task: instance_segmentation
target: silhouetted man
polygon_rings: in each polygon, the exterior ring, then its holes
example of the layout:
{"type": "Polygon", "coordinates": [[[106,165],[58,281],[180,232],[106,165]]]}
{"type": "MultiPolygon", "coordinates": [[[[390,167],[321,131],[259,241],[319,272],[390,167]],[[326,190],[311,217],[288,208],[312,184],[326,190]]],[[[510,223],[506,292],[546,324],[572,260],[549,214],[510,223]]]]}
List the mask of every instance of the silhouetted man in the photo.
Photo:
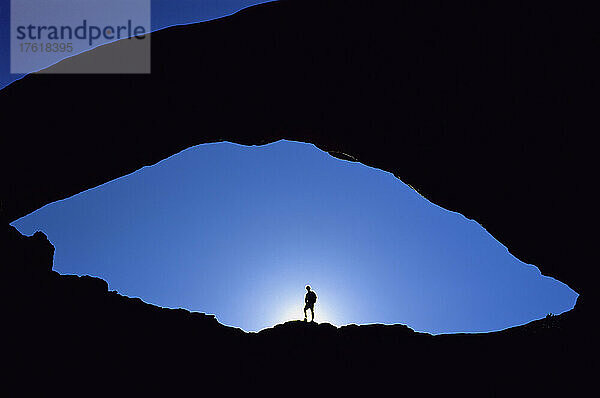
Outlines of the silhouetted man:
{"type": "Polygon", "coordinates": [[[307,321],[307,309],[311,309],[311,322],[314,322],[314,305],[316,301],[317,297],[316,295],[309,285],[307,285],[306,288],[307,292],[305,296],[304,319],[304,321],[307,321]]]}

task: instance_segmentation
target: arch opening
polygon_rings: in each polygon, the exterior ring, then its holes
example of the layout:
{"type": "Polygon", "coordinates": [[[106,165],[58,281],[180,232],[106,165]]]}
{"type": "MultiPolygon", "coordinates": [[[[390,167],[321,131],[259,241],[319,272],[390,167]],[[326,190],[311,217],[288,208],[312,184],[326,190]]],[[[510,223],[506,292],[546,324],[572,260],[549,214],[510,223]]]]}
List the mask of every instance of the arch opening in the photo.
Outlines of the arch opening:
{"type": "Polygon", "coordinates": [[[108,281],[110,289],[160,306],[212,313],[223,323],[253,332],[292,319],[302,319],[304,286],[309,283],[317,293],[316,321],[335,324],[402,323],[418,331],[433,333],[482,332],[503,329],[573,308],[578,294],[556,279],[543,276],[535,266],[520,262],[476,222],[432,204],[388,172],[333,157],[310,144],[282,141],[257,148],[228,143],[204,144],[190,148],[156,164],[58,202],[51,203],[11,224],[28,236],[42,229],[56,248],[54,269],[60,273],[98,276],[108,281]]]}

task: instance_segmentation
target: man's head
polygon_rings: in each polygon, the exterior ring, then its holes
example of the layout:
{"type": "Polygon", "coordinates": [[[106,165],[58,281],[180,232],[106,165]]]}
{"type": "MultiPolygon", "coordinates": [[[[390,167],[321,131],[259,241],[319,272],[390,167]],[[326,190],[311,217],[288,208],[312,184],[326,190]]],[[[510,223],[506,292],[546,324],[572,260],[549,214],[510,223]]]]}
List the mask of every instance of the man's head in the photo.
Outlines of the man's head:
{"type": "Polygon", "coordinates": [[[311,288],[308,284],[306,287],[307,292],[308,291],[312,290],[311,289],[311,288]]]}

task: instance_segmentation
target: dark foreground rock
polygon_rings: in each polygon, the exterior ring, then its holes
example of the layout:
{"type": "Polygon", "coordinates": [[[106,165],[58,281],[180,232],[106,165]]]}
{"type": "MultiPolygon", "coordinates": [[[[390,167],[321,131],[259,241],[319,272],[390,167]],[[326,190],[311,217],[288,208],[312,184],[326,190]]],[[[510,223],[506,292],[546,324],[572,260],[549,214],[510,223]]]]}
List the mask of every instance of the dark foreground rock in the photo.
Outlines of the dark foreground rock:
{"type": "Polygon", "coordinates": [[[108,291],[106,282],[98,278],[61,275],[51,270],[53,248],[41,233],[27,238],[10,226],[4,233],[3,261],[4,301],[3,328],[5,332],[3,358],[8,367],[3,388],[20,394],[105,395],[203,394],[210,390],[225,394],[247,394],[278,395],[282,392],[320,391],[343,394],[363,391],[430,396],[540,396],[576,395],[588,387],[594,360],[586,351],[591,346],[591,337],[578,329],[576,309],[564,314],[495,333],[444,335],[435,336],[416,332],[404,325],[346,325],[338,328],[329,324],[292,321],[253,334],[219,324],[214,316],[182,310],[164,309],[108,291]]]}

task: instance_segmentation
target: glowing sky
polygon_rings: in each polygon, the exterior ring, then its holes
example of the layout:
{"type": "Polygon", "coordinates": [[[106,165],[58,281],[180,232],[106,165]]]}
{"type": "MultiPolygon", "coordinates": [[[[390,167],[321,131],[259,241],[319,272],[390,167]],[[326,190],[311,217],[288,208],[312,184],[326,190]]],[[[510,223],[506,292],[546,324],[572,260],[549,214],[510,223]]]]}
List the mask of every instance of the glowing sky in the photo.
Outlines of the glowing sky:
{"type": "Polygon", "coordinates": [[[190,148],[158,164],[45,207],[13,223],[25,235],[42,229],[56,247],[54,269],[60,273],[98,276],[108,281],[111,290],[165,307],[178,307],[215,314],[220,322],[252,332],[287,320],[302,319],[304,285],[309,283],[317,293],[316,320],[340,325],[351,323],[403,323],[419,331],[435,333],[490,331],[522,324],[550,313],[558,314],[572,308],[578,295],[563,283],[541,275],[537,268],[517,260],[476,222],[432,204],[389,173],[359,164],[336,159],[308,144],[283,141],[261,147],[247,147],[229,143],[209,144],[190,148]]]}

